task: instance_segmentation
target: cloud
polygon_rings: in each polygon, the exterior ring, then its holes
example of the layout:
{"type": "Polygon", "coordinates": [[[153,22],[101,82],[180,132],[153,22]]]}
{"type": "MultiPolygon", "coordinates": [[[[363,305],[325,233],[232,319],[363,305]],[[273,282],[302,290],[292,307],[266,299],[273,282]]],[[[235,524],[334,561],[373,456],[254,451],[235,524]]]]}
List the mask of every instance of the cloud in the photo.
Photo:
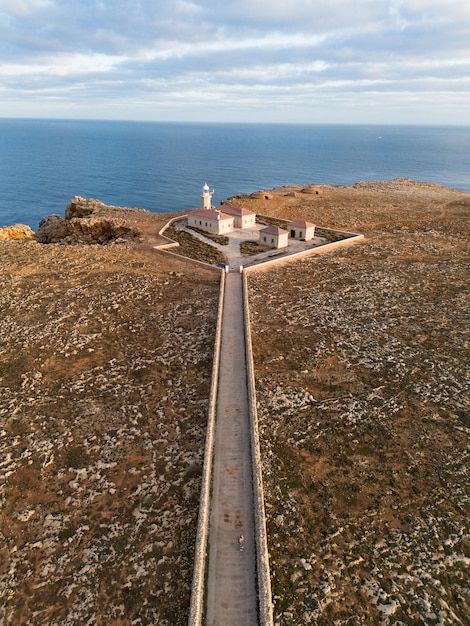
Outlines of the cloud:
{"type": "Polygon", "coordinates": [[[178,114],[182,119],[213,118],[236,120],[238,106],[240,119],[270,118],[274,110],[278,121],[314,121],[327,121],[332,114],[350,116],[352,122],[365,116],[359,109],[370,98],[386,122],[391,110],[403,111],[403,101],[409,103],[409,120],[420,120],[419,107],[429,108],[428,97],[435,98],[436,123],[452,118],[453,94],[457,94],[453,118],[463,123],[470,121],[463,112],[461,94],[469,89],[470,63],[470,4],[463,0],[391,0],[333,0],[321,4],[310,0],[137,0],[131,3],[126,0],[0,0],[0,115],[15,115],[18,110],[33,115],[55,102],[50,115],[67,115],[71,110],[80,116],[108,116],[115,110],[139,118],[168,118],[178,114]],[[308,109],[308,98],[317,100],[308,109]]]}

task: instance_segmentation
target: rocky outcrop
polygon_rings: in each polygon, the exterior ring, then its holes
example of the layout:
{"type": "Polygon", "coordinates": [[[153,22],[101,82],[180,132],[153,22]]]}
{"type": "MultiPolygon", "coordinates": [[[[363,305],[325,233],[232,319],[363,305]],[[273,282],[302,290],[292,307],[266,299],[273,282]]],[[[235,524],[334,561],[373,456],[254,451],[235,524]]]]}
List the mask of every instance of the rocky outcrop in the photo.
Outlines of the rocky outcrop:
{"type": "Polygon", "coordinates": [[[315,195],[322,195],[323,191],[317,186],[313,185],[308,185],[302,189],[302,193],[304,194],[315,195]]]}
{"type": "Polygon", "coordinates": [[[88,200],[76,195],[66,208],[65,219],[56,214],[45,218],[40,222],[36,236],[39,243],[97,244],[104,244],[124,238],[126,239],[138,237],[139,233],[135,227],[127,222],[125,218],[117,214],[119,210],[109,207],[96,200],[88,200]]]}
{"type": "Polygon", "coordinates": [[[20,224],[14,224],[16,225],[7,226],[0,228],[0,241],[9,240],[16,240],[26,238],[34,238],[34,233],[30,227],[26,225],[20,224]]]}
{"type": "Polygon", "coordinates": [[[70,220],[74,218],[80,218],[87,217],[95,211],[100,209],[104,207],[105,205],[99,201],[95,200],[87,200],[80,196],[75,196],[67,206],[65,212],[65,219],[70,220]]]}
{"type": "Polygon", "coordinates": [[[257,191],[250,195],[250,198],[257,199],[263,199],[267,200],[272,199],[273,195],[269,192],[261,190],[262,191],[257,191]]]}
{"type": "Polygon", "coordinates": [[[55,214],[41,220],[38,230],[36,234],[37,240],[41,243],[57,243],[65,239],[68,234],[67,225],[65,221],[61,216],[55,214]]]}

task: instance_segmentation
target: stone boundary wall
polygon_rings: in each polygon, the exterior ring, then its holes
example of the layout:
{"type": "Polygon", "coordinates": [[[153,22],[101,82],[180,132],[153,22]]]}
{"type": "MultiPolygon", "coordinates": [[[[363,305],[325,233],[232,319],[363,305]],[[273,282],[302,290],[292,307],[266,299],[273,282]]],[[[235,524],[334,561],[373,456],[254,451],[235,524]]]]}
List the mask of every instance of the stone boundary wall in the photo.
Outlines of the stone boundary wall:
{"type": "MultiPolygon", "coordinates": [[[[319,225],[316,225],[315,228],[318,229],[326,231],[341,233],[350,237],[358,236],[361,233],[357,233],[348,231],[344,231],[319,225]]],[[[340,241],[344,241],[347,239],[344,239],[340,241]]],[[[336,242],[331,242],[334,243],[338,243],[336,242]]]]}
{"type": "Polygon", "coordinates": [[[271,219],[277,220],[283,222],[287,225],[291,220],[287,220],[287,219],[274,216],[270,215],[263,214],[258,212],[256,212],[256,216],[259,217],[268,219],[273,220],[271,219]]]}
{"type": "MultiPolygon", "coordinates": [[[[249,266],[245,266],[243,269],[244,273],[250,271],[256,270],[261,271],[271,265],[292,262],[304,257],[325,253],[335,249],[353,244],[361,240],[364,240],[364,234],[352,234],[348,238],[306,250],[296,253],[276,257],[264,262],[249,266]]],[[[333,231],[336,232],[343,232],[341,231],[333,231]]]]}
{"type": "MultiPolygon", "coordinates": [[[[272,265],[289,262],[303,257],[319,254],[343,247],[364,239],[364,235],[324,228],[336,232],[343,232],[350,236],[345,239],[290,255],[278,257],[250,267],[243,267],[242,281],[248,397],[250,424],[250,438],[253,482],[257,577],[258,583],[259,626],[273,626],[273,610],[264,500],[264,496],[256,401],[256,391],[251,336],[251,324],[249,311],[247,271],[260,271],[272,265]]],[[[158,250],[189,261],[211,267],[221,272],[219,299],[207,427],[202,480],[196,539],[194,565],[188,626],[201,626],[204,617],[205,581],[207,563],[213,457],[221,336],[225,286],[225,271],[203,262],[181,256],[169,251],[168,248],[176,247],[180,244],[162,235],[170,224],[185,217],[180,216],[171,220],[159,231],[159,235],[167,240],[168,244],[153,246],[158,250]]]]}
{"type": "Polygon", "coordinates": [[[186,257],[170,251],[171,248],[179,247],[179,243],[166,236],[163,234],[170,225],[174,222],[179,221],[186,218],[188,215],[184,215],[174,218],[170,219],[157,234],[164,239],[169,243],[159,244],[152,247],[156,250],[164,252],[173,256],[181,260],[182,259],[194,263],[199,264],[205,267],[209,267],[217,271],[220,271],[220,268],[212,264],[202,261],[188,257],[186,257]]]}
{"type": "Polygon", "coordinates": [[[273,626],[273,613],[271,585],[268,550],[262,474],[256,401],[256,393],[253,358],[252,354],[251,327],[249,308],[247,279],[244,271],[242,278],[246,357],[248,397],[250,424],[250,435],[253,483],[255,531],[258,587],[259,626],[273,626]]]}
{"type": "MultiPolygon", "coordinates": [[[[163,243],[163,247],[157,245],[153,247],[156,250],[172,256],[178,259],[204,266],[204,267],[213,269],[214,271],[219,272],[221,271],[221,268],[213,264],[208,263],[195,259],[178,254],[167,249],[167,248],[175,246],[168,246],[163,243]]],[[[177,247],[180,243],[175,242],[177,247]]]]}
{"type": "Polygon", "coordinates": [[[248,271],[261,271],[272,264],[290,262],[300,258],[333,250],[364,239],[363,234],[346,233],[351,235],[349,238],[283,257],[272,259],[263,263],[243,268],[243,289],[247,374],[248,396],[250,416],[250,427],[253,480],[255,526],[257,557],[257,564],[260,626],[273,626],[273,611],[266,524],[264,501],[264,490],[263,485],[256,401],[256,391],[251,336],[251,325],[249,309],[247,275],[248,271]]]}
{"type": "Polygon", "coordinates": [[[170,225],[177,221],[187,218],[187,214],[182,216],[179,216],[171,219],[162,227],[158,233],[158,235],[167,241],[168,243],[155,246],[157,249],[166,250],[170,248],[177,247],[179,246],[179,243],[164,235],[164,232],[168,229],[170,225]]]}
{"type": "Polygon", "coordinates": [[[210,393],[202,479],[196,535],[195,551],[188,626],[200,626],[203,620],[204,610],[206,568],[207,564],[210,514],[210,503],[212,479],[214,441],[217,400],[222,322],[225,288],[226,272],[215,266],[198,260],[182,256],[170,251],[171,248],[178,247],[179,243],[167,237],[163,234],[172,223],[188,217],[184,215],[170,219],[163,227],[158,234],[169,243],[154,246],[154,249],[184,260],[211,268],[220,273],[221,278],[220,283],[217,319],[210,393]]]}
{"type": "MultiPolygon", "coordinates": [[[[262,218],[265,218],[269,220],[276,220],[280,222],[284,222],[286,229],[291,221],[295,221],[294,220],[282,218],[280,217],[258,213],[256,215],[262,218]]],[[[346,235],[353,236],[357,234],[352,232],[339,230],[335,228],[326,227],[318,224],[314,224],[316,229],[318,228],[322,230],[333,232],[337,232],[342,233],[346,235]]]]}
{"type": "Polygon", "coordinates": [[[196,539],[193,575],[188,626],[201,626],[204,612],[205,580],[210,514],[210,504],[212,477],[214,440],[215,423],[217,400],[222,321],[225,286],[225,271],[219,270],[221,274],[215,343],[210,394],[202,479],[196,539]]]}

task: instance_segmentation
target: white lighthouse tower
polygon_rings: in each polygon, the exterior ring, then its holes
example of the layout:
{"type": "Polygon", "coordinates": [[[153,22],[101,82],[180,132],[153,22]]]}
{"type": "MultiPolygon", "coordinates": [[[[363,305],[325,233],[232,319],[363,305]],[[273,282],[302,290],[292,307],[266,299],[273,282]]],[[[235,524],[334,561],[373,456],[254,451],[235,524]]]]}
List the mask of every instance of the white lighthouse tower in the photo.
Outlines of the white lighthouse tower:
{"type": "Polygon", "coordinates": [[[209,187],[206,182],[202,190],[202,196],[201,194],[202,204],[202,209],[206,209],[209,210],[212,208],[211,201],[212,197],[214,193],[214,188],[211,192],[209,187]]]}

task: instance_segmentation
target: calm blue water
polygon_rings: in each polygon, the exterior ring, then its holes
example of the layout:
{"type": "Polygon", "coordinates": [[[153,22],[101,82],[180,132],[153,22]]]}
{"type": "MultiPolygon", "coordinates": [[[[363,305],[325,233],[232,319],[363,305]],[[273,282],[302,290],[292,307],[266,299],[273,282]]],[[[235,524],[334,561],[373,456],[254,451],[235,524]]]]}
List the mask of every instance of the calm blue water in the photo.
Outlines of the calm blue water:
{"type": "Polygon", "coordinates": [[[157,123],[50,120],[0,120],[0,224],[25,223],[36,229],[41,218],[54,213],[63,214],[70,199],[76,195],[98,199],[112,205],[143,208],[158,212],[170,212],[199,207],[201,188],[206,181],[215,188],[214,205],[232,195],[289,184],[325,183],[352,184],[361,180],[386,179],[401,177],[434,182],[470,192],[470,127],[349,126],[345,125],[280,125],[157,123]]]}

